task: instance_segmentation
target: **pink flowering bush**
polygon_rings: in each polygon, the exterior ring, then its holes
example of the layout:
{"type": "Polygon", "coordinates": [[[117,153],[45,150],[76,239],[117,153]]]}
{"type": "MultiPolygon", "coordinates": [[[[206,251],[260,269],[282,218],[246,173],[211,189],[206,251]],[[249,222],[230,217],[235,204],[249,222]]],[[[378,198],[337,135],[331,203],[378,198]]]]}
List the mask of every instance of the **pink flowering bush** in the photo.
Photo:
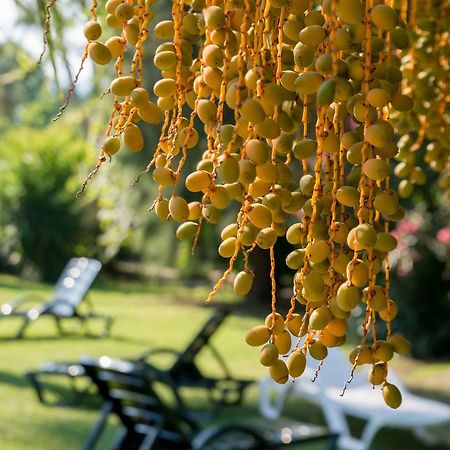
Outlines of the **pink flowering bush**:
{"type": "Polygon", "coordinates": [[[413,343],[413,352],[416,356],[429,357],[441,357],[450,355],[450,326],[443,327],[442,323],[450,323],[450,232],[448,211],[442,208],[432,212],[428,211],[422,203],[406,214],[404,218],[396,224],[391,233],[398,241],[397,249],[389,256],[392,269],[392,297],[399,305],[399,318],[395,321],[394,326],[399,328],[413,343]]]}

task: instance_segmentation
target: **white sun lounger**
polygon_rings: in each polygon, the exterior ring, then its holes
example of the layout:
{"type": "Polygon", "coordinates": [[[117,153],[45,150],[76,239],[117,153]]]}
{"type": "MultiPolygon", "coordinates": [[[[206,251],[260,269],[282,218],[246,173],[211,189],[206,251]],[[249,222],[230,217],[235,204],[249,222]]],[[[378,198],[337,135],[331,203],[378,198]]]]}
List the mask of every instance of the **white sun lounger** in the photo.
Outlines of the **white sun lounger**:
{"type": "Polygon", "coordinates": [[[263,416],[272,419],[279,418],[288,395],[304,398],[320,406],[330,431],[340,435],[338,442],[339,448],[349,450],[368,450],[377,432],[384,427],[412,429],[418,438],[427,443],[431,444],[443,439],[442,433],[431,434],[427,428],[435,426],[445,426],[441,431],[448,434],[450,430],[450,406],[441,402],[428,399],[412,394],[402,383],[390,368],[388,379],[402,390],[403,402],[399,409],[393,410],[385,405],[379,387],[373,389],[367,381],[368,366],[356,370],[353,379],[342,398],[340,395],[351,368],[343,352],[339,349],[329,349],[329,354],[320,370],[319,375],[313,384],[311,380],[319,363],[308,356],[306,372],[296,381],[290,380],[284,385],[277,384],[267,377],[260,382],[260,411],[263,416]],[[360,438],[353,437],[350,432],[346,416],[351,416],[368,421],[360,438]]]}

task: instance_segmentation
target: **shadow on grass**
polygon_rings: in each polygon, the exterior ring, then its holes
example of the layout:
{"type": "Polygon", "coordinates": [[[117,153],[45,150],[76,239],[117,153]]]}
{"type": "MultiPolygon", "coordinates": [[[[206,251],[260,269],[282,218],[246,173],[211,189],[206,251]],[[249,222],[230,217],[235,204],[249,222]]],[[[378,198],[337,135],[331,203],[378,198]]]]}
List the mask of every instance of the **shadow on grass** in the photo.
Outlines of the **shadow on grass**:
{"type": "Polygon", "coordinates": [[[99,335],[91,334],[77,333],[75,332],[62,335],[34,335],[31,333],[19,339],[13,336],[0,336],[0,343],[3,345],[7,344],[11,345],[22,342],[33,342],[37,343],[42,342],[80,343],[92,341],[99,342],[104,340],[113,341],[120,343],[124,343],[135,344],[139,346],[144,345],[149,345],[148,338],[137,338],[124,335],[112,335],[106,338],[99,335]]]}
{"type": "MultiPolygon", "coordinates": [[[[80,450],[82,449],[97,419],[97,415],[95,418],[80,418],[68,420],[61,420],[51,421],[47,420],[37,423],[37,428],[45,434],[46,448],[49,450],[63,449],[72,450],[80,450]]],[[[114,439],[117,434],[118,427],[108,424],[102,437],[99,443],[95,448],[97,450],[112,450],[114,439]]],[[[27,448],[33,449],[33,445],[27,448]]]]}
{"type": "MultiPolygon", "coordinates": [[[[100,397],[97,395],[95,386],[87,379],[79,380],[76,386],[77,390],[75,392],[73,381],[69,377],[53,376],[46,376],[44,381],[41,380],[44,393],[49,403],[44,406],[49,407],[75,407],[81,409],[98,410],[101,405],[100,397]]],[[[25,374],[21,375],[3,371],[0,371],[0,383],[9,385],[24,389],[30,389],[36,394],[35,401],[39,401],[37,394],[33,385],[29,377],[25,374]]]]}
{"type": "Polygon", "coordinates": [[[1,371],[0,372],[0,383],[12,385],[18,387],[29,387],[30,385],[25,375],[17,375],[9,372],[1,371]]]}
{"type": "Polygon", "coordinates": [[[431,389],[427,389],[413,388],[409,387],[409,390],[415,394],[421,396],[442,402],[449,404],[450,404],[450,393],[448,392],[439,391],[431,389]]]}
{"type": "Polygon", "coordinates": [[[88,339],[97,340],[104,339],[102,336],[85,334],[79,334],[75,333],[69,333],[62,335],[49,335],[41,336],[43,335],[34,336],[31,334],[20,338],[5,336],[7,337],[0,336],[0,342],[5,343],[15,343],[23,341],[32,342],[43,342],[62,341],[67,340],[67,341],[90,340],[88,339]]]}

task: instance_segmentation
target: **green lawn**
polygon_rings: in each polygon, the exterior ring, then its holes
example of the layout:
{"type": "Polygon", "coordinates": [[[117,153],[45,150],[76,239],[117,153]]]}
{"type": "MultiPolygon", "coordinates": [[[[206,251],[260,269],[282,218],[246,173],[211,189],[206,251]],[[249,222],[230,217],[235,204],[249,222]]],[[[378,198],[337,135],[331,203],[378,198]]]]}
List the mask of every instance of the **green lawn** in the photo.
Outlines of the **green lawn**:
{"type": "MultiPolygon", "coordinates": [[[[13,320],[2,320],[0,328],[1,350],[0,369],[0,450],[79,450],[98,415],[95,408],[61,408],[40,406],[23,373],[49,360],[76,360],[83,354],[98,355],[106,354],[117,357],[134,357],[150,347],[161,346],[181,349],[201,325],[215,305],[204,306],[203,300],[208,291],[207,287],[184,287],[180,285],[149,285],[105,282],[100,281],[92,292],[91,297],[98,311],[110,314],[116,318],[111,337],[107,339],[88,338],[75,334],[59,339],[52,319],[42,318],[29,328],[26,340],[18,341],[5,339],[14,333],[20,323],[13,320]]],[[[258,323],[260,319],[240,308],[238,315],[231,316],[216,334],[213,341],[227,361],[237,377],[257,379],[266,372],[257,363],[257,350],[247,347],[242,338],[248,328],[258,323]]],[[[410,387],[420,391],[425,395],[450,400],[450,363],[428,364],[411,359],[396,362],[396,368],[410,387]]],[[[419,443],[408,431],[386,430],[378,435],[372,448],[378,450],[395,450],[399,449],[418,450],[426,447],[419,443]]],[[[1,275],[0,280],[0,303],[25,292],[33,292],[44,296],[51,291],[51,286],[28,282],[13,277],[1,275]]],[[[320,411],[317,407],[290,400],[285,413],[293,417],[318,423],[323,423],[320,411]]],[[[257,387],[251,389],[245,405],[241,408],[230,410],[227,415],[239,421],[256,414],[257,387]]],[[[112,424],[98,448],[106,450],[115,430],[112,424]]],[[[201,358],[201,364],[214,372],[206,351],[201,358]]],[[[357,433],[361,428],[361,424],[353,420],[352,425],[357,433]]],[[[322,444],[303,448],[318,450],[323,449],[322,444]]],[[[218,296],[218,300],[232,296],[225,291],[225,297],[218,296]]],[[[70,326],[75,330],[79,325],[75,323],[70,326]]],[[[450,450],[449,445],[438,449],[450,450]]]]}

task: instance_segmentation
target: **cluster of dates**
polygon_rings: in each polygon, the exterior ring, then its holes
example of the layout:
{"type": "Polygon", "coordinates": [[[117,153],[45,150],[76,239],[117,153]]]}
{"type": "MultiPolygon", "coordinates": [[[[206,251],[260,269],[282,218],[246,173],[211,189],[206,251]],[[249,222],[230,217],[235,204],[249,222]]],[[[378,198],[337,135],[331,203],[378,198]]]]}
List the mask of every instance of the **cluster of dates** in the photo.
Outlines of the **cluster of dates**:
{"type": "Polygon", "coordinates": [[[393,124],[397,132],[402,136],[398,143],[399,151],[395,158],[398,162],[394,169],[394,174],[401,179],[398,189],[399,196],[406,199],[413,193],[414,185],[424,185],[427,181],[427,174],[418,164],[423,160],[432,171],[439,174],[438,185],[446,194],[446,198],[450,198],[450,79],[449,75],[450,41],[450,2],[435,0],[430,1],[419,0],[412,3],[410,14],[410,34],[412,43],[403,55],[403,67],[405,91],[414,97],[413,107],[408,113],[392,115],[393,124]],[[420,12],[426,11],[425,15],[420,12]]]}
{"type": "MultiPolygon", "coordinates": [[[[390,321],[397,315],[396,302],[389,297],[389,253],[396,248],[396,240],[390,233],[390,223],[403,219],[404,212],[398,200],[411,194],[413,184],[424,184],[425,175],[415,160],[414,139],[429,139],[426,157],[438,172],[448,167],[448,18],[446,1],[432,0],[433,25],[415,16],[424,1],[337,0],[172,0],[172,18],[153,25],[152,34],[161,41],[152,59],[162,76],[149,90],[143,73],[144,43],[149,35],[153,0],[107,0],[105,25],[115,33],[102,43],[102,27],[97,18],[96,2],[91,9],[92,19],[83,28],[88,41],[85,55],[99,65],[114,64],[115,74],[109,90],[115,100],[97,168],[121,149],[149,152],[151,160],[147,168],[159,189],[152,207],[161,221],[178,221],[177,238],[198,241],[203,225],[218,223],[224,210],[234,211],[234,219],[222,230],[219,254],[230,261],[228,269],[212,289],[209,301],[232,272],[237,258],[242,258],[244,269],[233,278],[236,294],[245,295],[252,289],[253,275],[247,256],[256,246],[270,251],[272,288],[271,311],[264,324],[250,330],[245,339],[250,346],[262,346],[260,360],[279,384],[304,373],[307,355],[323,362],[329,348],[345,343],[348,317],[356,307],[364,307],[363,342],[349,355],[353,366],[371,364],[369,383],[382,388],[384,400],[393,409],[401,404],[400,390],[388,381],[388,363],[396,353],[405,355],[411,347],[407,340],[391,333],[390,321]],[[285,237],[294,248],[285,261],[293,276],[293,293],[289,310],[284,318],[278,313],[274,272],[274,247],[278,239],[285,237]],[[162,125],[158,144],[143,142],[142,122],[162,125]],[[391,157],[399,160],[394,173],[402,178],[398,192],[391,187],[391,157]],[[375,323],[381,319],[386,323],[386,336],[380,337],[375,323]],[[199,131],[202,127],[206,136],[205,148],[198,149],[199,131]],[[187,160],[196,160],[195,170],[186,175],[184,169],[187,160]],[[429,52],[430,45],[439,50],[439,58],[429,52]],[[397,143],[397,132],[404,134],[397,143]]],[[[449,188],[450,181],[443,176],[442,187],[449,188]]]]}

